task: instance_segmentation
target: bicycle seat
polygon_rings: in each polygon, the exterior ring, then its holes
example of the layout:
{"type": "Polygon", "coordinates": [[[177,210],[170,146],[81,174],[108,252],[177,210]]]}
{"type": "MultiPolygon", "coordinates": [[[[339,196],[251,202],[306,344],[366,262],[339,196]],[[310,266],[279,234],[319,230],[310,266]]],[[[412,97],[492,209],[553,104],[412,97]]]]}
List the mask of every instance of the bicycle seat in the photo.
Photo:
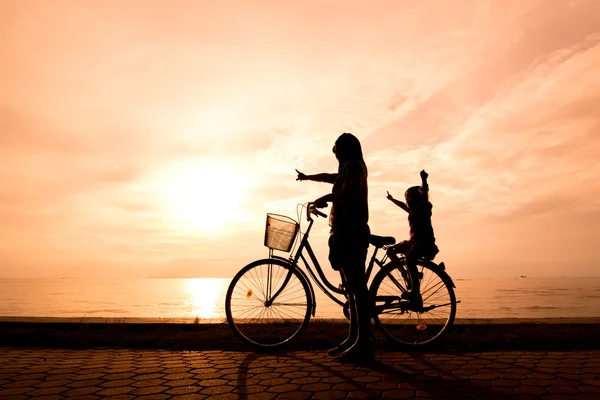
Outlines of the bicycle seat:
{"type": "Polygon", "coordinates": [[[396,241],[394,237],[385,236],[381,236],[373,235],[373,233],[370,237],[370,243],[378,248],[380,248],[386,245],[391,245],[395,243],[396,241]]]}

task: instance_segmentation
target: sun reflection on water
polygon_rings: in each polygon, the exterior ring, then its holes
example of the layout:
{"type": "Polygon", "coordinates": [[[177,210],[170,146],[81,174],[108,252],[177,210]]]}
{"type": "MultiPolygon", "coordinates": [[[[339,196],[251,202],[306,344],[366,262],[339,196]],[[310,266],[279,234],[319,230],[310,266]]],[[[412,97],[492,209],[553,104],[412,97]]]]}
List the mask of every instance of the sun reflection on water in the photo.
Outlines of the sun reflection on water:
{"type": "Polygon", "coordinates": [[[192,309],[192,316],[204,319],[217,318],[223,314],[223,311],[217,308],[222,307],[224,295],[225,288],[222,283],[222,279],[214,278],[204,278],[200,279],[186,279],[186,289],[192,309]]]}

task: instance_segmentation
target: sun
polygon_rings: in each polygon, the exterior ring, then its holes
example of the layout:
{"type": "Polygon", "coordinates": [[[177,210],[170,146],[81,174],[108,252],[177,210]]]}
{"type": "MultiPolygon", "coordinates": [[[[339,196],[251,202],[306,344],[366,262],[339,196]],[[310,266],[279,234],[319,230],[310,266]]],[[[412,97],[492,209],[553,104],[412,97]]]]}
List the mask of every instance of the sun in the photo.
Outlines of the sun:
{"type": "Polygon", "coordinates": [[[200,162],[179,164],[171,167],[165,173],[161,188],[164,211],[170,224],[177,229],[212,235],[220,235],[226,233],[226,229],[242,217],[242,209],[243,203],[247,196],[248,182],[244,177],[246,172],[233,164],[217,160],[205,160],[200,162]]]}

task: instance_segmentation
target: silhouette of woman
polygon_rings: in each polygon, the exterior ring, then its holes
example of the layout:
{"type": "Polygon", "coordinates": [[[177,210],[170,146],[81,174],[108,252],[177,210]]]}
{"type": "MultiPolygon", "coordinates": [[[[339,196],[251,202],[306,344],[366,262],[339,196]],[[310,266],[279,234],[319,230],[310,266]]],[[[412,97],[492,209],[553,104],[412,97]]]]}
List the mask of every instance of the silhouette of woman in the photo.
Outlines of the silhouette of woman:
{"type": "Polygon", "coordinates": [[[361,362],[370,361],[373,357],[370,340],[371,301],[365,277],[365,265],[370,234],[369,226],[367,171],[359,140],[351,133],[344,133],[336,140],[333,150],[339,163],[338,172],[307,175],[297,170],[298,175],[297,180],[308,180],[324,182],[333,184],[332,192],[321,197],[313,202],[317,208],[325,208],[330,201],[332,205],[330,216],[329,259],[333,269],[339,271],[348,296],[350,315],[350,326],[348,338],[328,352],[341,361],[361,362]]]}

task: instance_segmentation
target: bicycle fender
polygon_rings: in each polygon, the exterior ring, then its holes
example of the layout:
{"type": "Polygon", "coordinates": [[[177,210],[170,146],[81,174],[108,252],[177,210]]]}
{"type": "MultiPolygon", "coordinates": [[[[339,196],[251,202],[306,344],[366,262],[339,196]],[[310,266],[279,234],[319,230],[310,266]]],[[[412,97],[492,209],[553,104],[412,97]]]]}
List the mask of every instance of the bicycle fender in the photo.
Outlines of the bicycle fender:
{"type": "MultiPolygon", "coordinates": [[[[296,271],[305,279],[308,284],[309,290],[311,295],[312,309],[312,317],[315,317],[316,309],[316,299],[314,289],[312,284],[310,280],[304,271],[299,268],[296,268],[296,271]]],[[[281,261],[286,264],[290,266],[291,269],[292,265],[291,262],[287,258],[279,256],[273,255],[272,258],[281,261]]],[[[264,260],[268,260],[270,259],[266,259],[264,260]]]]}
{"type": "Polygon", "coordinates": [[[435,262],[427,260],[422,260],[424,265],[425,264],[432,269],[435,269],[438,273],[443,274],[444,274],[451,284],[453,288],[457,288],[456,287],[452,279],[445,270],[445,266],[444,262],[440,262],[440,264],[436,264],[435,262]]]}

